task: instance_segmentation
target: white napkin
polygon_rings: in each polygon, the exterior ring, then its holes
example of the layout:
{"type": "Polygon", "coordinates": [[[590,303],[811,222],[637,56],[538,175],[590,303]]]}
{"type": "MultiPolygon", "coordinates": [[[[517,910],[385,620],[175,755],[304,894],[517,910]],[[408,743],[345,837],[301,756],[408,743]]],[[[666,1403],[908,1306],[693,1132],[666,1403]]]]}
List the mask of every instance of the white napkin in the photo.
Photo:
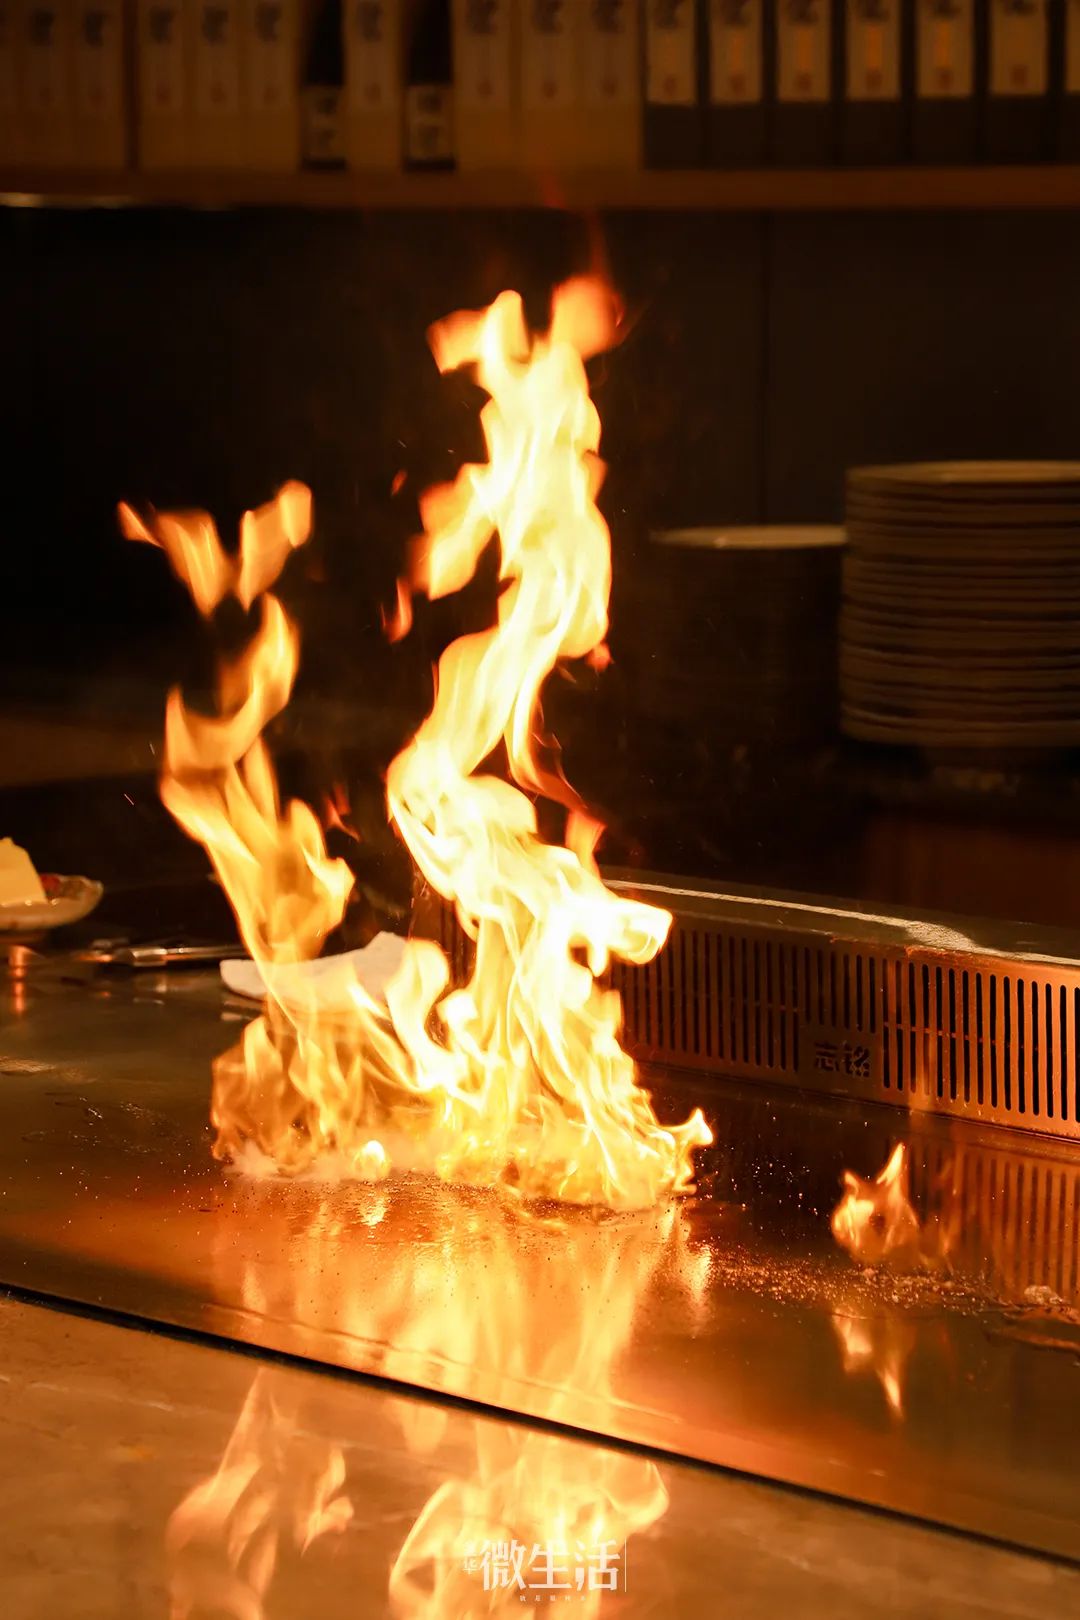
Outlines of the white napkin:
{"type": "Polygon", "coordinates": [[[269,984],[279,1002],[332,1011],[349,1009],[353,987],[359,983],[371,998],[379,999],[401,963],[407,941],[396,935],[381,932],[366,947],[342,954],[299,963],[261,964],[249,959],[226,959],[220,963],[221,977],[228,988],[238,995],[260,1000],[265,997],[269,984]]]}

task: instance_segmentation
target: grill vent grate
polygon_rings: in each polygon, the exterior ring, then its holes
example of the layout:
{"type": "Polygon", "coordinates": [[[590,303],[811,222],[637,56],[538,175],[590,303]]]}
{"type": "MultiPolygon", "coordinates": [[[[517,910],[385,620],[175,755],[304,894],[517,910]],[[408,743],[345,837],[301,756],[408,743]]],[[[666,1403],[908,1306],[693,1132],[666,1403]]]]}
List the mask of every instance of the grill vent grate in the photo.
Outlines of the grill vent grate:
{"type": "Polygon", "coordinates": [[[1044,1155],[1001,1152],[981,1143],[977,1146],[926,1135],[912,1139],[910,1157],[912,1194],[916,1204],[937,1212],[944,1252],[960,1262],[965,1273],[987,1272],[989,1282],[1006,1298],[1021,1299],[1033,1288],[1049,1289],[1059,1300],[1075,1301],[1080,1287],[1080,1166],[1044,1155]],[[965,1250],[974,1238],[978,1252],[965,1250]]]}
{"type": "MultiPolygon", "coordinates": [[[[852,914],[693,890],[693,906],[679,907],[683,891],[649,884],[647,895],[674,910],[675,922],[666,948],[644,967],[613,963],[609,979],[623,999],[625,1042],[637,1059],[658,1064],[768,1079],[1065,1137],[1080,1138],[1080,963],[914,945],[896,939],[901,929],[866,928],[864,937],[846,937],[828,925],[852,914]],[[803,929],[791,927],[791,911],[817,914],[803,929]]],[[[457,982],[467,975],[471,950],[449,911],[439,904],[424,920],[446,951],[457,982]]]]}
{"type": "Polygon", "coordinates": [[[818,1085],[823,1089],[1080,1138],[1080,985],[1067,985],[1055,977],[1013,972],[989,966],[960,966],[920,953],[891,958],[838,941],[829,946],[794,943],[692,921],[677,923],[667,947],[656,962],[640,967],[614,964],[610,980],[623,996],[626,1042],[641,1060],[818,1085]]]}

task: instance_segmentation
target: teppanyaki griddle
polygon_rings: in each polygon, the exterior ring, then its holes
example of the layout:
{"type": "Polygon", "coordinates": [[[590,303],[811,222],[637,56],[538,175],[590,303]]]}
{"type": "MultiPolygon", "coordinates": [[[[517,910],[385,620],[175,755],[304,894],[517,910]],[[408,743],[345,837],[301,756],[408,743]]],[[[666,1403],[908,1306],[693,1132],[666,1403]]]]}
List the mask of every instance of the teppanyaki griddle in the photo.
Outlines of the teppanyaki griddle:
{"type": "Polygon", "coordinates": [[[228,999],[210,973],[118,980],[54,963],[8,981],[0,1046],[0,1281],[9,1287],[226,1339],[864,1502],[1072,1559],[1080,1546],[1080,1498],[1076,1470],[1080,1349],[1075,1290],[1077,1167],[1064,1145],[700,1074],[689,1080],[650,1074],[663,1110],[700,1101],[716,1132],[695,1200],[661,1214],[615,1217],[573,1210],[520,1211],[498,1196],[403,1175],[378,1186],[249,1180],[213,1162],[207,1121],[210,1060],[233,1043],[251,1009],[228,999]],[[908,1138],[927,1233],[953,1234],[914,1276],[862,1271],[834,1246],[827,1223],[842,1168],[873,1174],[898,1138],[908,1138]],[[1012,1243],[993,1222],[995,1185],[1050,1215],[1012,1243]]]}

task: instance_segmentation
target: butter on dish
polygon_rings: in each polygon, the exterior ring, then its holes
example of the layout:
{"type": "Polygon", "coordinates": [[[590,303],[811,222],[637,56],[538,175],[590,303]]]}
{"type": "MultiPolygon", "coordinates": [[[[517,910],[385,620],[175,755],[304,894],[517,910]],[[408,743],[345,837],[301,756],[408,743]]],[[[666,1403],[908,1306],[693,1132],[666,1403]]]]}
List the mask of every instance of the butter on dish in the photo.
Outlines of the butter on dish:
{"type": "Polygon", "coordinates": [[[40,904],[45,902],[46,896],[41,880],[28,853],[9,838],[0,839],[0,905],[40,904]]]}

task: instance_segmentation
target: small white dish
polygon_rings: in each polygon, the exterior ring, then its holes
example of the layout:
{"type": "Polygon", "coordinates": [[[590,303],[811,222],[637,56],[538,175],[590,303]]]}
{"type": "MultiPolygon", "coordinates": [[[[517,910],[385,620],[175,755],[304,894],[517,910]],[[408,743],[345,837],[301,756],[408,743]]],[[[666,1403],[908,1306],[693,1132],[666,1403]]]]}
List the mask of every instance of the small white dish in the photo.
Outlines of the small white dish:
{"type": "Polygon", "coordinates": [[[96,908],[104,892],[103,883],[80,876],[63,876],[42,873],[41,880],[46,892],[46,900],[0,905],[0,934],[23,934],[52,929],[81,920],[96,908]]]}

